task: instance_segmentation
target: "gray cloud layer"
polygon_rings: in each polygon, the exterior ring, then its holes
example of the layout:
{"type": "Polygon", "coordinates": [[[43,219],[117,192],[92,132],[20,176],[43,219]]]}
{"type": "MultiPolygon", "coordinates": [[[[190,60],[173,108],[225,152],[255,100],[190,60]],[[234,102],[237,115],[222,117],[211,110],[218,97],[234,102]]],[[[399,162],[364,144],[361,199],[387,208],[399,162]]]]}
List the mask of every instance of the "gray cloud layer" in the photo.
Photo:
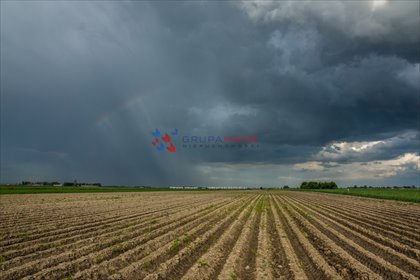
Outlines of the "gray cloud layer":
{"type": "Polygon", "coordinates": [[[365,177],[345,169],[338,172],[333,168],[340,164],[358,164],[383,160],[383,168],[389,168],[389,162],[410,153],[415,161],[419,150],[420,62],[419,1],[386,2],[381,1],[247,2],[62,2],[1,2],[1,182],[13,182],[21,180],[60,180],[101,181],[108,184],[147,184],[151,185],[196,184],[272,185],[298,182],[302,179],[319,178],[336,179],[342,183],[370,182],[380,184],[419,184],[418,170],[410,168],[385,176],[365,177]],[[178,128],[183,135],[257,135],[260,145],[258,149],[179,149],[175,155],[160,154],[151,147],[151,133],[157,127],[163,129],[178,128]],[[351,146],[386,141],[368,152],[352,153],[351,146]],[[295,167],[308,162],[315,162],[323,168],[311,174],[295,167]],[[331,150],[335,143],[347,143],[341,152],[331,150]]]}

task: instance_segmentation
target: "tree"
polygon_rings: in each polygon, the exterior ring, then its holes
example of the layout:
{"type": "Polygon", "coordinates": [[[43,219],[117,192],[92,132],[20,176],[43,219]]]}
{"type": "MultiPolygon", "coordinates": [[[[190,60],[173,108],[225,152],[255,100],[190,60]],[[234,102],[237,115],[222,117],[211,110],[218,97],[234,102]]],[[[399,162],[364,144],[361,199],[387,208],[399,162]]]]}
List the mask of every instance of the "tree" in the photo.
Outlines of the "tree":
{"type": "Polygon", "coordinates": [[[309,182],[302,182],[301,186],[299,187],[302,189],[337,189],[338,187],[336,183],[332,181],[330,182],[319,182],[311,181],[309,182]]]}

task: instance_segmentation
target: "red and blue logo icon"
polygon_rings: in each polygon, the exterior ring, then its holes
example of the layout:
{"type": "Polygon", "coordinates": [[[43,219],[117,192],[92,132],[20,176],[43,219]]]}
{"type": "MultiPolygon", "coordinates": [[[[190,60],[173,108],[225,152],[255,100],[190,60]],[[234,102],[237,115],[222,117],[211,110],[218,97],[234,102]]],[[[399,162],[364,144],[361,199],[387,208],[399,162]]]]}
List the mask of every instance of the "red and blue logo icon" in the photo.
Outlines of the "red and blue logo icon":
{"type": "Polygon", "coordinates": [[[155,139],[152,143],[153,147],[154,145],[158,151],[162,152],[166,150],[170,153],[174,153],[176,152],[176,148],[172,141],[173,138],[178,136],[178,129],[176,129],[170,133],[166,133],[163,135],[159,129],[157,129],[151,134],[153,135],[155,139]]]}

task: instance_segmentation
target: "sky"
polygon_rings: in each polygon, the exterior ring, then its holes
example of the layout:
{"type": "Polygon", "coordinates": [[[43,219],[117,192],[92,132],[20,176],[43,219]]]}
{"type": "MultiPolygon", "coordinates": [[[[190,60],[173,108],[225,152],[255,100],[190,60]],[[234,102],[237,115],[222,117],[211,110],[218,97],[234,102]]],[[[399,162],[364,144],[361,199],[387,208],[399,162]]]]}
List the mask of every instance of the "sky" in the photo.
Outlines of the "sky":
{"type": "Polygon", "coordinates": [[[381,186],[420,185],[420,1],[219,1],[215,2],[175,1],[59,1],[1,1],[0,76],[1,80],[0,183],[14,183],[22,181],[59,181],[100,182],[106,185],[138,185],[161,186],[195,185],[210,186],[299,186],[303,180],[334,181],[340,186],[367,185],[381,186]],[[255,136],[257,143],[252,147],[184,147],[182,142],[192,136],[207,137],[255,136]],[[152,134],[156,129],[171,136],[177,152],[160,151],[151,143],[156,140],[152,134]],[[171,134],[177,128],[178,136],[171,134]]]}

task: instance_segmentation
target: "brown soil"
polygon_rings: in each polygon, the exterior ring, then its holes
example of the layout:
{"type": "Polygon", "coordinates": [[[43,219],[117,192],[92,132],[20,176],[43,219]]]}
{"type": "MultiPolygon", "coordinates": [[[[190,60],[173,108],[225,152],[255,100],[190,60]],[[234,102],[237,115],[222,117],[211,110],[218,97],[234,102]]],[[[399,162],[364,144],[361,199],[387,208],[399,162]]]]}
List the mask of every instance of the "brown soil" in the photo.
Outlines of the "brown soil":
{"type": "Polygon", "coordinates": [[[420,206],[415,204],[327,194],[287,191],[211,191],[205,192],[110,193],[74,194],[2,195],[0,206],[0,279],[204,279],[420,279],[420,206]]]}

